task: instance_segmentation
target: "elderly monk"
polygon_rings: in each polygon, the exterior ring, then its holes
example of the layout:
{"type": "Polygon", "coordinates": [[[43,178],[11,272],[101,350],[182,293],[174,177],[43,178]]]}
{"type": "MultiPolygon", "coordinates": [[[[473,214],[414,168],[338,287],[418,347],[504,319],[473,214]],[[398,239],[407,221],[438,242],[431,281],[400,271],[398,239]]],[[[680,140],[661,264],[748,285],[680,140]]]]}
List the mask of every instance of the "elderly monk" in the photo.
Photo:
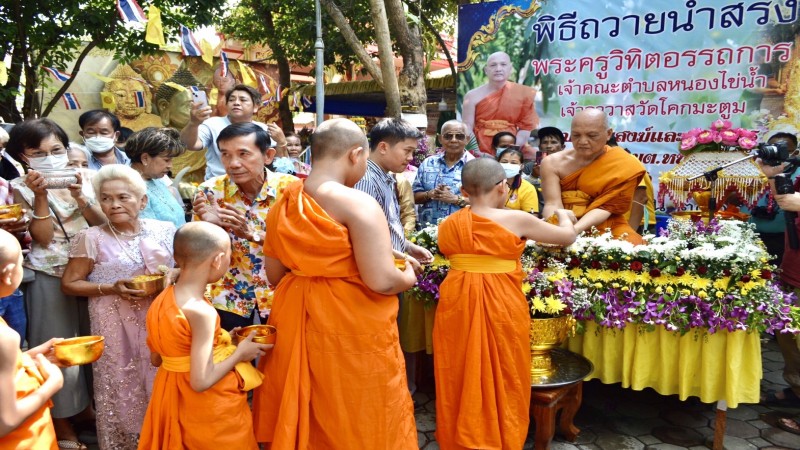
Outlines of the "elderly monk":
{"type": "Polygon", "coordinates": [[[451,261],[451,268],[441,287],[433,334],[436,393],[436,438],[441,449],[492,449],[515,450],[522,448],[528,433],[530,393],[529,311],[521,286],[523,276],[520,260],[527,238],[566,246],[574,242],[576,235],[569,211],[558,210],[559,225],[552,225],[522,211],[504,209],[509,190],[504,170],[498,162],[488,158],[479,158],[466,164],[462,175],[463,191],[470,199],[471,205],[453,214],[440,223],[438,236],[441,252],[451,261]]]}
{"type": "Polygon", "coordinates": [[[495,152],[491,145],[493,136],[502,131],[510,132],[516,136],[516,146],[525,147],[532,130],[538,127],[539,121],[534,104],[535,90],[527,86],[508,81],[512,68],[509,55],[504,52],[496,52],[489,56],[484,71],[487,77],[487,83],[468,92],[464,97],[462,109],[462,119],[468,130],[468,134],[474,134],[481,152],[488,153],[495,157],[495,152]]]}
{"type": "Polygon", "coordinates": [[[403,356],[399,344],[397,323],[398,305],[396,294],[410,288],[417,281],[410,263],[398,270],[393,257],[389,230],[383,210],[370,195],[352,188],[365,174],[369,152],[367,139],[357,125],[345,118],[323,122],[315,131],[312,141],[313,170],[307,179],[290,184],[268,214],[266,240],[264,248],[268,279],[277,286],[269,322],[278,329],[275,348],[261,360],[259,367],[265,374],[264,384],[255,392],[253,403],[254,425],[258,442],[270,442],[272,450],[317,448],[322,449],[418,449],[412,401],[407,388],[403,356]]]}
{"type": "Polygon", "coordinates": [[[606,143],[614,131],[609,127],[606,114],[600,109],[585,109],[574,116],[571,128],[572,149],[567,149],[544,158],[541,165],[542,191],[545,198],[543,217],[550,217],[556,209],[565,208],[572,210],[578,219],[575,228],[579,233],[595,227],[602,232],[609,228],[615,237],[621,237],[635,244],[642,244],[642,238],[629,225],[624,215],[630,208],[634,193],[646,171],[638,159],[619,147],[609,147],[606,143]]]}

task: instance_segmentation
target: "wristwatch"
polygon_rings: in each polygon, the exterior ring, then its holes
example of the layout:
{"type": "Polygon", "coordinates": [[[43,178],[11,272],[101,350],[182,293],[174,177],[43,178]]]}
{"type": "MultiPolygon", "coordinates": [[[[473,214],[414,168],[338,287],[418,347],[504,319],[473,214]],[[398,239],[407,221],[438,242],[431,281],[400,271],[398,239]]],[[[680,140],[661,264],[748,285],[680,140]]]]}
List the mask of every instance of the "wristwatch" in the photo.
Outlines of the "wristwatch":
{"type": "Polygon", "coordinates": [[[456,201],[457,206],[464,208],[467,204],[467,202],[465,198],[459,195],[458,198],[457,203],[456,201]]]}

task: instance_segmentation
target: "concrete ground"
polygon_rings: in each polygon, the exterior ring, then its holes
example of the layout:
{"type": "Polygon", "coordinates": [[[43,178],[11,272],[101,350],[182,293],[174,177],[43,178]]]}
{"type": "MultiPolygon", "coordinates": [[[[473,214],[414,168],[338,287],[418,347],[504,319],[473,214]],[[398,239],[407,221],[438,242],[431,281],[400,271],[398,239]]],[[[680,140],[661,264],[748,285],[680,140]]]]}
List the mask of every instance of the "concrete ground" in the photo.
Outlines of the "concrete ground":
{"type": "MultiPolygon", "coordinates": [[[[649,449],[656,450],[699,449],[709,448],[714,435],[715,405],[702,403],[694,397],[682,402],[675,395],[663,397],[650,388],[640,392],[621,388],[619,384],[605,385],[596,380],[584,383],[582,406],[574,422],[581,431],[576,442],[570,443],[556,435],[551,446],[552,450],[570,450],[575,449],[596,450],[649,449]]],[[[764,405],[740,405],[736,409],[728,409],[725,448],[730,450],[771,449],[800,449],[800,436],[786,432],[775,426],[776,420],[781,417],[800,416],[800,407],[793,408],[764,405]]],[[[439,450],[435,439],[435,403],[432,379],[426,379],[415,397],[419,447],[425,450],[439,450]]],[[[762,391],[770,389],[779,390],[787,386],[782,377],[783,360],[775,340],[762,339],[763,378],[761,383],[762,391]]],[[[533,422],[524,449],[533,449],[533,422]]]]}

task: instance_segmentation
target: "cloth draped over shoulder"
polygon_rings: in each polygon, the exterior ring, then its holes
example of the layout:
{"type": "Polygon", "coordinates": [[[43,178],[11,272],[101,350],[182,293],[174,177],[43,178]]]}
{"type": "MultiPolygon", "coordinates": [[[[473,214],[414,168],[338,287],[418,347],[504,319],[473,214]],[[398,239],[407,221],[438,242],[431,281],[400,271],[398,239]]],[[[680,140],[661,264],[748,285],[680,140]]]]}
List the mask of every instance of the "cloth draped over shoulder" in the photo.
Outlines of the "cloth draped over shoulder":
{"type": "Polygon", "coordinates": [[[495,134],[506,131],[516,135],[519,130],[532,130],[538,126],[539,118],[534,107],[534,91],[531,87],[511,82],[507,82],[504,87],[490,94],[475,105],[475,117],[473,130],[481,151],[495,155],[491,144],[495,134]]]}
{"type": "Polygon", "coordinates": [[[334,220],[303,189],[303,181],[289,186],[268,214],[265,255],[278,259],[290,270],[277,285],[269,322],[278,329],[275,347],[260,361],[259,368],[265,372],[264,384],[255,391],[253,402],[254,426],[258,442],[272,442],[271,450],[298,449],[418,449],[412,402],[407,388],[403,356],[399,346],[397,324],[398,296],[378,294],[368,288],[360,278],[347,228],[334,220]]]}
{"type": "MultiPolygon", "coordinates": [[[[253,366],[247,363],[239,363],[236,370],[228,373],[214,385],[202,392],[196,392],[190,385],[190,358],[192,337],[189,323],[175,302],[174,287],[170,286],[158,296],[148,310],[147,321],[147,344],[153,352],[161,355],[163,362],[157,373],[140,438],[139,449],[225,449],[258,449],[252,427],[252,419],[245,390],[247,375],[242,377],[238,369],[248,371],[259,383],[261,377],[253,366]]],[[[220,327],[218,318],[215,326],[214,363],[218,362],[229,356],[235,348],[231,343],[230,336],[220,327]]]]}
{"type": "Polygon", "coordinates": [[[600,209],[611,213],[610,218],[595,227],[602,233],[609,227],[616,238],[627,232],[626,240],[636,244],[642,244],[641,236],[629,226],[623,214],[630,210],[635,190],[645,173],[645,168],[635,157],[629,154],[623,148],[606,146],[604,153],[587,166],[560,179],[562,201],[564,208],[572,210],[579,219],[589,211],[600,209]]]}
{"type": "Polygon", "coordinates": [[[524,248],[525,241],[493,221],[475,214],[467,208],[452,214],[439,225],[439,244],[441,252],[451,260],[451,268],[441,287],[433,334],[436,390],[437,441],[442,449],[522,449],[528,430],[530,395],[529,311],[522,290],[522,271],[519,259],[524,248]]]}
{"type": "MultiPolygon", "coordinates": [[[[48,401],[16,428],[8,434],[0,439],[0,448],[7,450],[54,450],[58,448],[50,411],[53,402],[48,401]]],[[[17,349],[16,368],[14,382],[17,400],[34,393],[45,381],[34,361],[30,356],[17,349]]],[[[5,321],[0,317],[0,327],[8,327],[5,321]]]]}

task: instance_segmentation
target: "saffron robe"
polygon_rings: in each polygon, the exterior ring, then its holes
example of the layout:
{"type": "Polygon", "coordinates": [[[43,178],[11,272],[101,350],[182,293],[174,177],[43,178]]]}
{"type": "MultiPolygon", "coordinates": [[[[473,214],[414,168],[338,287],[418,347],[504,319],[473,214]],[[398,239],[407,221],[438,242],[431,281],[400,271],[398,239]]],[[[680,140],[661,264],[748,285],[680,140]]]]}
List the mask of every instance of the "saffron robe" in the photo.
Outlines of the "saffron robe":
{"type": "Polygon", "coordinates": [[[519,259],[524,249],[525,241],[497,223],[473,213],[468,207],[446,218],[439,226],[439,248],[451,261],[451,268],[440,288],[440,295],[433,332],[436,393],[436,437],[441,449],[522,449],[528,431],[530,396],[530,315],[522,287],[523,275],[519,259]],[[491,268],[478,266],[459,271],[458,257],[484,255],[482,259],[504,260],[509,269],[492,272],[491,268]]]}
{"type": "Polygon", "coordinates": [[[627,232],[626,240],[635,244],[643,243],[641,236],[630,227],[624,215],[630,210],[634,193],[645,173],[645,169],[638,159],[619,147],[606,146],[604,153],[587,166],[560,179],[562,201],[564,208],[572,210],[578,219],[591,210],[600,209],[611,213],[610,218],[595,227],[601,232],[605,232],[606,228],[610,228],[613,236],[618,237],[627,232]]]}
{"type": "Polygon", "coordinates": [[[334,220],[304,190],[302,181],[289,185],[267,216],[264,254],[279,259],[290,271],[278,282],[268,323],[277,327],[276,346],[258,363],[265,376],[264,384],[254,392],[253,411],[257,441],[272,443],[271,450],[300,449],[364,449],[377,450],[418,448],[413,406],[406,382],[404,359],[399,344],[397,322],[398,300],[396,295],[382,295],[370,290],[360,278],[347,228],[334,220]]]}
{"type": "Polygon", "coordinates": [[[539,118],[534,107],[534,98],[535,92],[531,87],[507,81],[503,88],[488,95],[476,104],[473,131],[481,151],[495,156],[495,151],[492,147],[492,138],[498,133],[504,131],[510,132],[516,136],[518,130],[532,130],[539,126],[539,118]]]}
{"type": "MultiPolygon", "coordinates": [[[[5,436],[0,438],[0,449],[7,450],[57,450],[58,448],[50,411],[52,404],[49,400],[15,429],[5,436]]],[[[37,390],[45,381],[34,361],[30,356],[17,349],[16,368],[17,368],[14,381],[17,399],[24,398],[37,390]]],[[[5,321],[0,317],[0,327],[8,327],[5,321]]]]}
{"type": "MultiPolygon", "coordinates": [[[[190,371],[171,371],[166,369],[169,357],[187,361],[191,353],[192,332],[188,321],[175,301],[174,286],[170,286],[155,299],[148,311],[146,324],[147,330],[147,343],[151,351],[160,354],[165,360],[156,375],[150,400],[140,436],[138,449],[167,449],[171,450],[188,449],[258,449],[252,426],[252,418],[247,399],[247,393],[240,389],[240,379],[233,370],[204,392],[196,392],[190,385],[190,371]]],[[[219,327],[219,317],[216,318],[214,349],[231,344],[229,336],[219,327]]]]}

